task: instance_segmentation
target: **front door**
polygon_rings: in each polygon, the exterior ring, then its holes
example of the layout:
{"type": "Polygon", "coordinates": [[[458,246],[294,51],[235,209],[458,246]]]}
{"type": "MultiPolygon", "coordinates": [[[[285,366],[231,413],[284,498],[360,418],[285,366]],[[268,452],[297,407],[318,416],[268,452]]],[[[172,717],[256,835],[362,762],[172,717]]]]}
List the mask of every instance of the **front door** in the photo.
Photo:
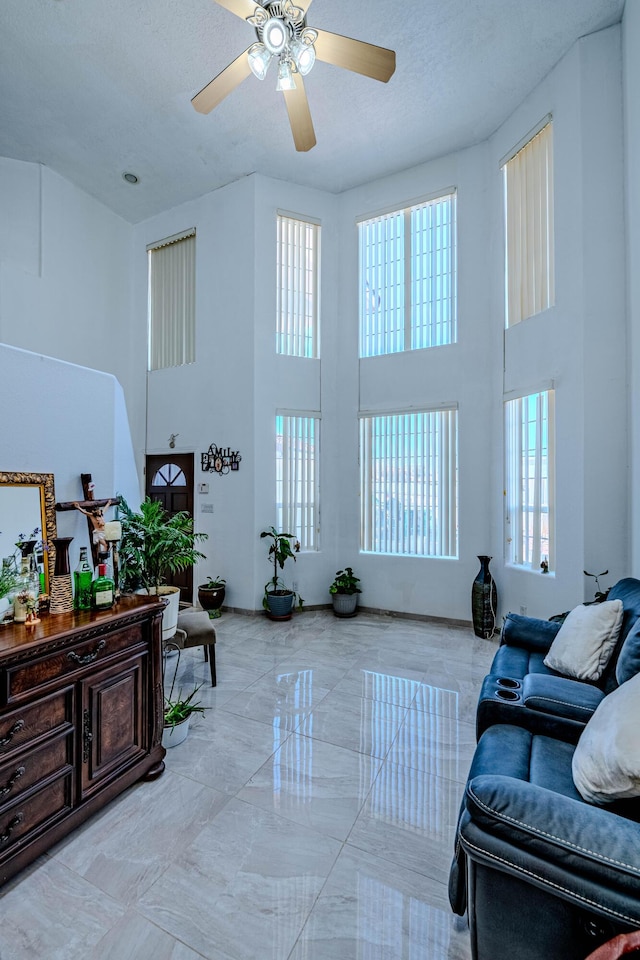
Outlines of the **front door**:
{"type": "MultiPolygon", "coordinates": [[[[193,518],[194,495],[193,491],[194,471],[193,454],[170,454],[169,456],[161,455],[147,455],[146,460],[146,495],[155,501],[159,501],[170,515],[186,510],[193,518]]],[[[191,604],[193,596],[193,568],[189,567],[184,571],[172,575],[166,574],[166,583],[180,587],[181,600],[191,604]]]]}

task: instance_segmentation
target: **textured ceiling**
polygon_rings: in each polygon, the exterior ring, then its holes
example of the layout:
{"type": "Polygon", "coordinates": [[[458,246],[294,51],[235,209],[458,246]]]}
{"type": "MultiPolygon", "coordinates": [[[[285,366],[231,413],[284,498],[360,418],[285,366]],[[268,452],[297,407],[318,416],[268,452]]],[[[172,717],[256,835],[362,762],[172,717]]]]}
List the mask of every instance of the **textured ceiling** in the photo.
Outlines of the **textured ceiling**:
{"type": "Polygon", "coordinates": [[[620,21],[625,0],[417,0],[405,7],[390,0],[313,0],[307,24],[396,50],[397,70],[387,85],[318,61],[305,82],[318,143],[308,154],[295,152],[282,95],[276,92],[273,66],[262,83],[251,75],[208,116],[197,114],[189,99],[256,39],[252,27],[210,0],[0,0],[0,156],[46,164],[133,223],[253,172],[337,192],[486,139],[580,37],[620,21]],[[121,179],[122,171],[135,171],[141,182],[131,187],[121,179]]]}

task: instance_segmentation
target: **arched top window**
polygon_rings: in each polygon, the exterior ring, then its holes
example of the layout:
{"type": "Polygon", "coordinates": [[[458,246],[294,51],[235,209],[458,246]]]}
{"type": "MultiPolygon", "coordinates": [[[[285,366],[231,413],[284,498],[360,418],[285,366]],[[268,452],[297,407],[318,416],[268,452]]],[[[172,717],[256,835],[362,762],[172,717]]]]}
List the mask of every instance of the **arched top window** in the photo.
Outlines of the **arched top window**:
{"type": "Polygon", "coordinates": [[[165,486],[176,487],[187,486],[187,481],[184,472],[176,463],[167,462],[158,469],[153,477],[152,486],[157,487],[165,486]]]}

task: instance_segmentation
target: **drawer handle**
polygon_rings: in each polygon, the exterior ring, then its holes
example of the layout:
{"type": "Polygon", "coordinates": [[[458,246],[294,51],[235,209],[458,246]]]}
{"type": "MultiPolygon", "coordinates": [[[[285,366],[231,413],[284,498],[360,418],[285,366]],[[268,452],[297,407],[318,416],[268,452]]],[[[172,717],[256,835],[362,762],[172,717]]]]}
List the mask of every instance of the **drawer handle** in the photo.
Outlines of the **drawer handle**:
{"type": "Polygon", "coordinates": [[[18,780],[24,775],[26,768],[23,766],[19,766],[15,771],[11,778],[7,782],[4,787],[0,788],[0,798],[3,798],[9,794],[18,780]]]}
{"type": "Polygon", "coordinates": [[[6,844],[9,840],[15,828],[23,822],[24,818],[24,814],[20,811],[10,820],[7,826],[5,834],[0,835],[0,845],[6,844]]]}
{"type": "Polygon", "coordinates": [[[25,724],[24,719],[18,719],[13,725],[8,732],[4,738],[0,738],[0,748],[8,745],[16,734],[20,732],[24,728],[25,724]]]}
{"type": "Polygon", "coordinates": [[[69,651],[67,654],[68,659],[80,665],[86,665],[95,661],[99,655],[106,647],[106,642],[104,639],[99,641],[93,651],[84,655],[80,655],[73,651],[69,651]]]}

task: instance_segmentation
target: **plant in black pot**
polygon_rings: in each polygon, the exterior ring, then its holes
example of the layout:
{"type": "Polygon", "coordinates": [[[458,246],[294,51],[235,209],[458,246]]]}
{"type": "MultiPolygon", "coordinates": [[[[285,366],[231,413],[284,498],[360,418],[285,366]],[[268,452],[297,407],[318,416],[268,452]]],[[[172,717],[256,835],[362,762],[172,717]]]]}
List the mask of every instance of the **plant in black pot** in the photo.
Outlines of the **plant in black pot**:
{"type": "Polygon", "coordinates": [[[216,611],[220,609],[224,602],[225,596],[226,580],[219,576],[213,578],[209,577],[206,583],[198,585],[198,599],[201,606],[205,611],[216,611]]]}
{"type": "Polygon", "coordinates": [[[343,570],[337,571],[334,580],[328,589],[331,595],[334,613],[338,617],[352,617],[357,615],[357,608],[358,594],[362,592],[359,587],[360,579],[355,576],[351,567],[347,567],[343,570]]]}
{"type": "Polygon", "coordinates": [[[138,512],[131,510],[125,500],[120,498],[118,510],[122,526],[122,534],[119,547],[120,575],[119,580],[123,592],[142,591],[154,595],[170,597],[163,618],[163,640],[168,640],[175,634],[179,605],[179,587],[163,586],[166,576],[183,571],[205,557],[196,547],[197,543],[207,539],[207,534],[194,532],[192,516],[185,511],[170,515],[159,502],[146,498],[138,512]]]}
{"type": "Polygon", "coordinates": [[[287,620],[291,618],[293,607],[297,599],[299,608],[302,608],[304,601],[295,591],[288,588],[278,575],[278,568],[283,569],[287,559],[291,558],[295,563],[296,559],[295,553],[299,551],[300,547],[299,543],[292,534],[277,531],[273,526],[261,533],[260,537],[270,539],[268,559],[273,563],[273,576],[265,585],[265,590],[263,600],[263,607],[271,619],[278,620],[287,620]],[[292,549],[291,541],[295,541],[292,549]]]}

